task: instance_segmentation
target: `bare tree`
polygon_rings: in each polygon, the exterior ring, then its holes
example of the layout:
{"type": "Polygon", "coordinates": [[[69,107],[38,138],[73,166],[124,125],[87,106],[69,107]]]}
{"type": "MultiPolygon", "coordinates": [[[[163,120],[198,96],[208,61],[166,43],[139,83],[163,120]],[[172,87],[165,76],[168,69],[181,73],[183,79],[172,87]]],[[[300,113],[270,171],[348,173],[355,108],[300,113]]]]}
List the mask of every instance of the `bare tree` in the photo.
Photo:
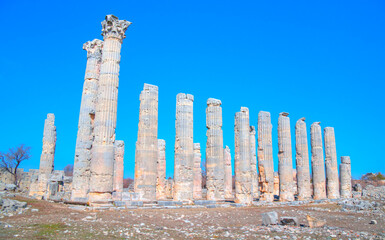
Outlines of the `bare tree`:
{"type": "Polygon", "coordinates": [[[63,170],[64,170],[65,177],[66,176],[73,176],[73,165],[71,164],[69,164],[65,166],[63,170]]]}
{"type": "Polygon", "coordinates": [[[5,153],[0,153],[0,167],[4,168],[5,170],[14,176],[14,185],[19,186],[18,172],[17,171],[19,166],[22,161],[27,160],[31,158],[30,150],[31,148],[22,144],[21,144],[15,148],[11,148],[5,153]]]}

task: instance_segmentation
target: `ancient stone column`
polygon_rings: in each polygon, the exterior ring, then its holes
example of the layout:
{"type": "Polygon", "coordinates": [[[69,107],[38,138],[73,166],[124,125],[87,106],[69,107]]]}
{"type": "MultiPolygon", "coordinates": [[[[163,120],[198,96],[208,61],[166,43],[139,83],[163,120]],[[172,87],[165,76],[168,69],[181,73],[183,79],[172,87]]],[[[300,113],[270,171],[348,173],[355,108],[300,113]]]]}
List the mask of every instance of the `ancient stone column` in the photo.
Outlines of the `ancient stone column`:
{"type": "Polygon", "coordinates": [[[87,63],[80,109],[77,138],[76,143],[74,166],[71,197],[72,201],[87,202],[87,197],[89,190],[90,170],[90,166],[92,155],[92,149],[94,134],[93,132],[94,128],[94,123],[96,108],[99,79],[100,68],[102,57],[102,53],[103,41],[96,39],[95,40],[86,42],[83,46],[83,49],[87,51],[87,63]]]}
{"type": "Polygon", "coordinates": [[[224,170],[223,147],[222,115],[221,101],[210,97],[207,101],[206,116],[207,137],[206,150],[206,168],[207,178],[206,182],[207,194],[207,200],[224,200],[224,177],[225,173],[224,170]]]}
{"type": "Polygon", "coordinates": [[[43,138],[42,155],[41,153],[39,172],[37,192],[31,192],[30,195],[36,194],[37,197],[46,199],[48,198],[47,191],[47,186],[51,175],[54,169],[54,160],[56,144],[56,133],[55,118],[54,114],[51,113],[47,115],[47,119],[45,120],[43,138]]]}
{"type": "Polygon", "coordinates": [[[238,151],[237,156],[237,164],[235,164],[235,197],[234,201],[237,203],[248,204],[248,205],[252,204],[253,199],[252,186],[251,164],[250,149],[250,135],[249,114],[249,110],[245,107],[241,107],[241,111],[235,114],[235,135],[237,136],[235,139],[235,151],[238,151]]]}
{"type": "Polygon", "coordinates": [[[158,126],[158,87],[150,84],[144,84],[144,88],[140,95],[140,106],[138,130],[138,136],[136,144],[135,163],[135,178],[134,180],[135,192],[139,194],[139,199],[147,201],[152,201],[156,200],[157,173],[158,151],[158,140],[157,136],[158,126]]]}
{"type": "Polygon", "coordinates": [[[349,156],[343,156],[341,157],[340,170],[340,191],[341,198],[351,198],[352,196],[351,174],[351,161],[349,156]]]}
{"type": "Polygon", "coordinates": [[[224,150],[224,154],[225,170],[225,183],[224,187],[225,191],[225,197],[226,199],[230,199],[233,198],[232,173],[231,156],[230,149],[227,145],[224,150]]]}
{"type": "Polygon", "coordinates": [[[114,156],[115,160],[114,169],[114,189],[113,187],[114,192],[120,193],[123,192],[123,188],[124,168],[124,141],[120,140],[116,140],[114,144],[114,156]]]}
{"type": "Polygon", "coordinates": [[[326,187],[327,197],[330,199],[336,199],[340,197],[339,186],[339,180],[338,169],[337,158],[335,138],[334,128],[332,127],[325,127],[324,130],[325,157],[326,182],[326,187]]]}
{"type": "Polygon", "coordinates": [[[312,165],[313,187],[313,197],[315,200],[322,199],[326,198],[325,172],[324,163],[324,159],[322,141],[322,134],[321,129],[320,122],[316,122],[311,125],[311,151],[312,155],[311,159],[312,165]]]}
{"type": "Polygon", "coordinates": [[[165,154],[166,144],[165,140],[161,139],[158,139],[158,153],[157,170],[157,174],[156,195],[156,199],[159,200],[164,200],[167,198],[166,193],[166,158],[165,154]]]}
{"type": "Polygon", "coordinates": [[[260,111],[258,115],[258,150],[257,155],[258,159],[259,179],[260,195],[261,193],[260,199],[266,201],[272,202],[274,199],[274,169],[272,149],[272,130],[271,117],[269,112],[260,111]]]}
{"type": "Polygon", "coordinates": [[[193,198],[196,199],[201,199],[202,197],[202,175],[201,164],[201,160],[200,143],[194,143],[194,159],[193,178],[193,198]]]}
{"type": "Polygon", "coordinates": [[[252,179],[252,183],[253,189],[252,187],[253,194],[253,198],[258,198],[259,196],[259,190],[257,164],[256,144],[256,131],[254,126],[250,126],[250,154],[251,160],[250,158],[251,169],[252,179]]]}
{"type": "Polygon", "coordinates": [[[113,190],[114,152],[115,133],[117,112],[117,107],[120,63],[120,54],[122,41],[125,37],[125,32],[131,23],[124,20],[118,20],[118,18],[112,15],[107,15],[105,20],[102,23],[102,33],[104,40],[102,55],[102,60],[99,79],[99,84],[94,127],[94,143],[92,147],[92,158],[90,166],[91,173],[90,180],[90,186],[89,201],[95,203],[108,203],[111,199],[111,193],[113,190]]]}
{"type": "Polygon", "coordinates": [[[193,103],[194,99],[193,95],[181,93],[177,94],[176,113],[176,119],[175,123],[176,129],[175,145],[174,170],[173,199],[176,201],[186,201],[191,203],[193,199],[193,167],[194,163],[193,140],[193,103]]]}
{"type": "Polygon", "coordinates": [[[279,196],[281,201],[294,201],[293,182],[293,169],[292,158],[291,141],[290,122],[290,118],[288,117],[289,113],[283,112],[279,114],[278,125],[278,147],[279,145],[278,157],[279,159],[278,168],[280,183],[280,192],[279,196]]]}
{"type": "Polygon", "coordinates": [[[310,176],[309,159],[308,148],[307,131],[306,127],[305,118],[300,118],[296,123],[295,131],[296,139],[296,162],[297,178],[298,200],[306,200],[311,198],[311,187],[310,176]]]}

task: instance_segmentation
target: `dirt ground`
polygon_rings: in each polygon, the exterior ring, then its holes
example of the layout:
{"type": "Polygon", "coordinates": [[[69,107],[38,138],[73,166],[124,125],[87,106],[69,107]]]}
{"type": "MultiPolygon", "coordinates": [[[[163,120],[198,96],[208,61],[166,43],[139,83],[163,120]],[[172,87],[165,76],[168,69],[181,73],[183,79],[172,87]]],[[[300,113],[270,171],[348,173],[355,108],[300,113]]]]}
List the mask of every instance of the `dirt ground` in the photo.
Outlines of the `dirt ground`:
{"type": "Polygon", "coordinates": [[[335,203],[323,204],[311,204],[303,206],[274,206],[230,208],[203,208],[181,209],[136,209],[96,211],[86,210],[75,210],[64,204],[29,199],[18,196],[12,199],[28,202],[31,207],[21,214],[16,214],[12,216],[5,216],[0,219],[0,239],[385,239],[385,218],[383,213],[366,211],[360,212],[342,212],[340,206],[335,203]],[[276,211],[280,217],[285,216],[297,217],[301,226],[262,226],[261,213],[276,211]],[[327,221],[326,226],[319,228],[311,228],[307,227],[306,214],[327,221]],[[376,220],[378,224],[369,224],[372,220],[376,220]]]}

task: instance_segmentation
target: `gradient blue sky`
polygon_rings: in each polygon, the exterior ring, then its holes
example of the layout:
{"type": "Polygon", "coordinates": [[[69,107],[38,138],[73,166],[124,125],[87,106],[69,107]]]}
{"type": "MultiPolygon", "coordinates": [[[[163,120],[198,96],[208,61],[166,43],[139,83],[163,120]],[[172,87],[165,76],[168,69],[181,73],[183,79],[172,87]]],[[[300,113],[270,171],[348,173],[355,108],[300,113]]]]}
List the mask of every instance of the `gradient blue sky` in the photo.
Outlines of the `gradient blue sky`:
{"type": "Polygon", "coordinates": [[[24,142],[32,148],[32,159],[21,164],[24,169],[38,168],[41,151],[44,120],[48,112],[56,114],[57,138],[55,169],[62,169],[65,165],[73,163],[81,96],[86,62],[86,52],[81,48],[84,42],[97,38],[101,39],[101,22],[107,14],[114,14],[119,17],[133,22],[126,33],[127,37],[122,45],[117,128],[117,138],[126,142],[125,167],[125,177],[133,177],[139,109],[139,95],[144,83],[159,85],[159,126],[158,137],[166,139],[167,176],[173,176],[173,165],[176,94],[182,92],[194,94],[194,142],[201,142],[204,161],[206,135],[205,118],[206,100],[210,97],[222,99],[224,140],[234,154],[234,115],[243,105],[250,109],[251,125],[257,125],[257,114],[261,109],[272,113],[274,163],[277,170],[277,128],[278,114],[283,111],[290,112],[294,156],[294,126],[297,119],[305,117],[309,129],[312,122],[321,121],[321,127],[335,126],[338,163],[341,156],[350,155],[352,162],[352,173],[355,178],[367,172],[385,172],[384,150],[385,146],[385,66],[385,5],[383,1],[212,1],[9,1],[1,0],[0,13],[3,29],[1,34],[0,75],[1,86],[0,105],[2,110],[0,120],[0,152],[24,142]]]}

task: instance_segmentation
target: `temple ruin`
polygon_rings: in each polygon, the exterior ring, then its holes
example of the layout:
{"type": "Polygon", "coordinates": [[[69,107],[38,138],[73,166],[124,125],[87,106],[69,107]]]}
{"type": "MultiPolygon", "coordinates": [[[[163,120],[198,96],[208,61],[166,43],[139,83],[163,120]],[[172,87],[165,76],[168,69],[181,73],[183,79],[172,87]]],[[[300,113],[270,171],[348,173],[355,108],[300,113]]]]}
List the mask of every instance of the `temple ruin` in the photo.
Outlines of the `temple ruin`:
{"type": "MultiPolygon", "coordinates": [[[[166,179],[166,141],[158,138],[158,86],[145,83],[139,97],[139,119],[135,152],[135,175],[134,182],[128,189],[123,186],[124,167],[134,159],[124,158],[125,148],[134,148],[125,144],[123,140],[116,140],[116,125],[121,45],[128,27],[131,23],[108,14],[102,24],[103,41],[95,39],[84,44],[83,49],[87,51],[87,61],[80,107],[77,137],[75,151],[73,177],[67,176],[61,170],[54,170],[54,162],[56,138],[55,116],[49,113],[44,125],[43,144],[39,170],[32,170],[27,174],[23,173],[22,184],[31,196],[41,199],[60,201],[73,204],[86,204],[96,208],[104,208],[112,206],[125,207],[136,207],[151,204],[161,207],[178,205],[221,204],[234,204],[239,207],[262,202],[351,198],[352,194],[350,157],[342,156],[338,171],[336,145],[334,127],[327,127],[322,131],[319,121],[310,126],[311,166],[309,161],[308,136],[305,118],[300,118],[295,125],[295,169],[293,169],[292,153],[293,149],[290,121],[288,112],[281,112],[278,117],[278,145],[275,150],[278,154],[278,172],[274,172],[272,128],[272,117],[270,112],[260,111],[256,119],[249,115],[249,108],[241,107],[234,117],[234,164],[229,146],[225,145],[223,136],[222,101],[210,97],[206,103],[206,149],[198,143],[194,142],[194,95],[182,93],[176,95],[174,162],[174,176],[166,179]],[[252,119],[259,121],[257,127],[249,125],[252,119]],[[234,168],[235,191],[233,191],[233,170],[234,168]]],[[[6,174],[1,173],[1,178],[7,178],[6,174]]]]}

